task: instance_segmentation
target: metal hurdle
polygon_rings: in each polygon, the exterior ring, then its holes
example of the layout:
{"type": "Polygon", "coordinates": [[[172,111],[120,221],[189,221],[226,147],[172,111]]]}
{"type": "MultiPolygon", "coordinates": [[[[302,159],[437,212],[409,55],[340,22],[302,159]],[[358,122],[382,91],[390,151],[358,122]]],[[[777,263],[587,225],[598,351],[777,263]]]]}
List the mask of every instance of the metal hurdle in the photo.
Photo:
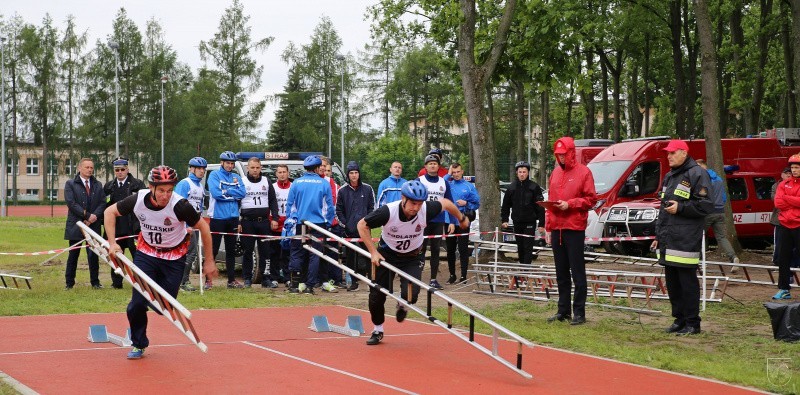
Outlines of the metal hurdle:
{"type": "Polygon", "coordinates": [[[124,279],[130,283],[134,289],[146,298],[157,311],[177,328],[194,344],[203,352],[207,352],[208,348],[199,338],[191,321],[191,312],[183,306],[137,267],[124,255],[120,253],[111,256],[108,250],[109,246],[108,242],[82,222],[76,223],[83,233],[88,247],[92,249],[102,260],[110,265],[116,273],[122,275],[124,279]]]}
{"type": "MultiPolygon", "coordinates": [[[[348,267],[329,257],[305,243],[302,247],[345,271],[349,274],[397,301],[409,309],[414,311],[477,349],[498,362],[524,377],[529,379],[534,376],[522,369],[522,356],[523,346],[533,347],[533,343],[462,304],[439,290],[433,288],[384,261],[380,262],[382,266],[423,289],[427,291],[427,310],[424,311],[409,303],[400,297],[395,295],[368,278],[357,273],[348,267]],[[499,336],[501,332],[517,342],[517,350],[516,365],[499,356],[499,336]],[[488,349],[475,341],[475,318],[492,327],[492,348],[488,349]],[[462,332],[453,329],[452,320],[452,314],[454,305],[469,315],[469,337],[465,336],[462,332]],[[443,322],[432,315],[432,307],[431,303],[433,295],[447,302],[448,315],[447,322],[443,322]]],[[[356,252],[366,257],[372,257],[369,253],[356,245],[312,223],[304,221],[303,238],[311,238],[306,232],[306,228],[310,228],[329,238],[336,240],[356,252]]]]}
{"type": "Polygon", "coordinates": [[[30,281],[33,277],[16,275],[12,274],[0,273],[0,289],[21,289],[18,279],[24,281],[28,289],[32,289],[31,286],[30,281]],[[13,283],[14,287],[13,288],[9,285],[13,283]]]}

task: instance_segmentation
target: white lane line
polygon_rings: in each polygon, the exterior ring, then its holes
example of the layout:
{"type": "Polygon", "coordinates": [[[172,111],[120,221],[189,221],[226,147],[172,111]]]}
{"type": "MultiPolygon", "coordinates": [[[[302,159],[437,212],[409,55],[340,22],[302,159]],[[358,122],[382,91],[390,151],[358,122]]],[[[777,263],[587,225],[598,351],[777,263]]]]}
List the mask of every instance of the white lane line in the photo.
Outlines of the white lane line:
{"type": "Polygon", "coordinates": [[[417,393],[397,387],[349,372],[338,369],[292,355],[288,354],[266,347],[252,343],[247,341],[243,341],[244,344],[267,351],[289,358],[318,367],[348,376],[357,379],[400,392],[407,394],[415,394],[417,393]]]}

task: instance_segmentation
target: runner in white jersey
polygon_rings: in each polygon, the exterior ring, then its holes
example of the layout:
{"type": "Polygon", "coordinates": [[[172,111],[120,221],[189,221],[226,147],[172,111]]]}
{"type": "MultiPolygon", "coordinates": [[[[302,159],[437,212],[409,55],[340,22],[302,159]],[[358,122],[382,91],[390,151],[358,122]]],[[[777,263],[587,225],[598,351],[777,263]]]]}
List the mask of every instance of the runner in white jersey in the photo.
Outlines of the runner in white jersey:
{"type": "MultiPolygon", "coordinates": [[[[262,175],[262,165],[258,158],[253,157],[248,160],[246,176],[242,180],[247,194],[241,201],[240,211],[241,215],[240,232],[246,235],[268,236],[273,231],[278,229],[278,206],[274,189],[268,178],[262,175]]],[[[242,264],[242,271],[245,288],[251,288],[253,281],[253,252],[257,246],[258,256],[257,269],[256,273],[264,275],[267,269],[266,262],[270,254],[270,244],[266,239],[253,236],[242,236],[241,240],[244,252],[242,264]]]]}
{"type": "MultiPolygon", "coordinates": [[[[115,239],[115,226],[117,217],[132,213],[140,220],[141,228],[138,244],[138,251],[133,262],[143,273],[154,281],[172,296],[177,297],[185,263],[185,256],[188,245],[186,224],[200,231],[204,249],[204,260],[203,273],[210,278],[216,277],[217,271],[212,252],[211,236],[208,224],[201,219],[200,215],[188,201],[173,193],[174,187],[178,180],[175,170],[166,166],[159,166],[149,171],[149,193],[143,190],[120,201],[107,208],[104,213],[104,224],[106,228],[110,254],[122,251],[115,239]]],[[[140,359],[149,343],[147,335],[147,309],[150,302],[138,292],[134,290],[127,308],[127,314],[131,331],[132,350],[128,354],[128,359],[140,359]]]]}
{"type": "MultiPolygon", "coordinates": [[[[438,171],[440,167],[440,157],[432,154],[425,157],[425,167],[427,174],[420,176],[418,180],[427,188],[429,201],[438,201],[445,199],[453,201],[450,184],[446,182],[444,178],[438,175],[438,171]]],[[[440,246],[443,238],[425,239],[420,255],[424,258],[426,254],[428,244],[430,244],[430,265],[431,269],[430,286],[437,289],[444,289],[438,282],[437,278],[440,260],[440,246]]],[[[429,225],[426,230],[425,236],[443,236],[445,231],[449,234],[453,233],[455,229],[453,225],[460,216],[450,217],[446,211],[444,211],[429,221],[429,225]]]]}
{"type": "MultiPolygon", "coordinates": [[[[195,157],[189,160],[189,172],[187,177],[178,182],[174,190],[176,194],[186,199],[198,213],[202,213],[205,194],[205,191],[201,182],[206,172],[207,162],[203,157],[195,157]]],[[[196,289],[191,285],[189,275],[197,257],[197,249],[198,237],[196,232],[190,230],[191,234],[191,239],[186,256],[186,262],[181,287],[184,290],[190,292],[196,289]]],[[[201,266],[198,263],[197,267],[201,266]]]]}
{"type": "MultiPolygon", "coordinates": [[[[368,302],[371,319],[375,327],[371,336],[367,341],[367,345],[378,345],[383,338],[384,328],[386,295],[380,292],[379,288],[384,288],[393,293],[394,272],[380,265],[380,261],[385,261],[417,279],[421,278],[423,263],[420,253],[424,239],[425,228],[431,220],[445,210],[459,220],[461,227],[469,227],[469,221],[450,200],[443,198],[437,201],[428,201],[428,190],[418,179],[404,183],[401,189],[402,197],[400,201],[387,204],[370,213],[357,224],[359,235],[371,255],[372,264],[376,266],[374,282],[378,285],[371,287],[368,302]],[[378,248],[371,240],[371,229],[382,227],[380,242],[378,248]]],[[[408,293],[408,287],[401,282],[401,297],[411,304],[416,304],[420,288],[416,285],[412,286],[410,299],[408,293]]],[[[396,314],[397,321],[402,322],[407,314],[406,307],[398,303],[396,314]]]]}

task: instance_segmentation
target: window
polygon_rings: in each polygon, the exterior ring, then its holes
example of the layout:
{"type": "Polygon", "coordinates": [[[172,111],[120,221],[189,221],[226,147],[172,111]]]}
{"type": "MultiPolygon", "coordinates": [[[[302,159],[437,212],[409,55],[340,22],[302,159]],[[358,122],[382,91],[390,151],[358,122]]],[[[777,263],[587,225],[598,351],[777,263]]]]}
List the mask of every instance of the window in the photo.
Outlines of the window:
{"type": "Polygon", "coordinates": [[[627,181],[634,181],[639,187],[639,192],[636,196],[651,194],[656,191],[661,180],[660,167],[660,163],[656,161],[652,162],[647,162],[639,164],[633,171],[627,181]]]}
{"type": "Polygon", "coordinates": [[[57,200],[58,196],[58,189],[48,189],[48,199],[53,201],[57,200]]]}
{"type": "Polygon", "coordinates": [[[26,189],[26,193],[24,193],[28,196],[38,196],[39,192],[39,189],[26,189]]]}
{"type": "Polygon", "coordinates": [[[746,182],[744,178],[728,178],[727,181],[728,189],[731,201],[737,201],[746,200],[748,196],[746,182]]]}
{"type": "Polygon", "coordinates": [[[26,174],[29,175],[38,175],[39,173],[39,159],[37,158],[27,158],[26,161],[26,174]]]}
{"type": "Polygon", "coordinates": [[[7,174],[10,175],[19,175],[18,159],[14,159],[10,158],[8,159],[7,168],[7,174]]]}
{"type": "Polygon", "coordinates": [[[593,175],[596,192],[599,195],[607,192],[615,185],[617,181],[629,167],[632,161],[608,161],[606,162],[591,162],[588,166],[593,175]]]}
{"type": "Polygon", "coordinates": [[[7,189],[7,198],[13,198],[13,189],[7,189]]]}
{"type": "Polygon", "coordinates": [[[771,177],[754,177],[753,180],[757,199],[762,200],[772,200],[771,191],[772,185],[777,181],[771,177]]]}
{"type": "Polygon", "coordinates": [[[66,158],[64,164],[65,162],[64,171],[65,171],[65,175],[70,176],[74,174],[74,167],[72,163],[72,159],[68,158],[66,158]]]}

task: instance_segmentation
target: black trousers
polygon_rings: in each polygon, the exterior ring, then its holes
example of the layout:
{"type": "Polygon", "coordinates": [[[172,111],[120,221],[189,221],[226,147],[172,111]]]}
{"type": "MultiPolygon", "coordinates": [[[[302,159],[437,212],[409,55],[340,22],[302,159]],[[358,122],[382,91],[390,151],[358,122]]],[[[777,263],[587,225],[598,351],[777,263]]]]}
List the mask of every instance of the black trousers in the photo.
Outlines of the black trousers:
{"type": "Polygon", "coordinates": [[[469,242],[469,229],[463,229],[457,226],[456,229],[451,237],[446,238],[446,245],[448,265],[449,272],[451,276],[456,276],[456,251],[458,251],[460,263],[460,277],[466,279],[469,262],[470,253],[469,242]]]}
{"type": "MultiPolygon", "coordinates": [[[[281,247],[280,240],[277,239],[270,242],[270,256],[269,279],[281,283],[285,283],[289,278],[288,262],[289,256],[289,249],[285,250],[281,247]]],[[[281,236],[281,231],[271,233],[274,236],[281,236]]]]}
{"type": "MultiPolygon", "coordinates": [[[[77,248],[69,251],[66,266],[65,277],[66,287],[74,287],[78,260],[82,248],[77,248]]],[[[91,285],[100,285],[99,276],[99,258],[92,250],[87,247],[86,249],[90,276],[91,285]]],[[[72,246],[84,240],[82,239],[78,240],[69,240],[69,245],[72,246]]]]}
{"type": "MultiPolygon", "coordinates": [[[[378,250],[385,259],[391,264],[400,270],[412,276],[417,279],[421,279],[423,263],[420,259],[416,258],[408,259],[401,259],[393,258],[393,254],[382,248],[378,250]]],[[[385,322],[385,303],[387,296],[374,287],[371,287],[368,299],[368,305],[372,323],[379,326],[385,322]]],[[[382,287],[393,293],[393,286],[395,273],[381,266],[377,266],[374,281],[382,287]]],[[[410,299],[408,293],[408,281],[401,281],[401,298],[412,304],[417,303],[420,286],[412,284],[410,299]]]]}
{"type": "MultiPolygon", "coordinates": [[[[270,255],[270,244],[266,239],[248,236],[249,237],[242,236],[241,240],[243,249],[242,272],[244,281],[253,280],[253,251],[258,247],[258,260],[256,268],[263,273],[266,268],[266,261],[270,255]]],[[[271,224],[269,220],[255,221],[246,219],[242,219],[242,234],[264,235],[265,236],[271,234],[271,224]]]]}
{"type": "Polygon", "coordinates": [[[518,253],[518,259],[520,264],[531,265],[533,253],[533,248],[535,244],[535,238],[534,238],[537,222],[514,222],[514,231],[517,235],[515,237],[518,253]],[[518,236],[520,235],[527,235],[525,236],[518,236]]]}
{"type": "MultiPolygon", "coordinates": [[[[371,263],[370,259],[354,251],[347,249],[345,254],[346,264],[348,267],[357,273],[368,277],[367,271],[371,263]]],[[[346,231],[346,238],[358,238],[359,236],[357,232],[346,231]]],[[[358,241],[357,245],[362,249],[366,250],[364,243],[358,241]]],[[[359,282],[356,278],[351,276],[351,280],[354,282],[359,282]]]]}
{"type": "MultiPolygon", "coordinates": [[[[175,260],[167,260],[153,257],[143,253],[139,253],[133,261],[135,265],[173,297],[177,299],[177,297],[185,265],[185,256],[175,260]]],[[[134,347],[141,348],[145,348],[150,344],[146,334],[148,321],[147,310],[151,305],[147,299],[134,289],[132,292],[132,296],[127,308],[127,315],[131,331],[131,340],[134,347]]]]}
{"type": "MultiPolygon", "coordinates": [[[[439,267],[440,253],[441,238],[426,238],[423,243],[420,258],[424,264],[428,245],[430,244],[431,252],[430,262],[431,272],[431,280],[436,279],[439,267]]],[[[429,223],[425,229],[424,234],[426,236],[437,235],[441,236],[444,232],[445,226],[448,224],[442,223],[429,223]]]]}
{"type": "Polygon", "coordinates": [[[777,262],[779,269],[778,288],[784,290],[790,290],[790,285],[789,281],[791,274],[790,269],[794,259],[794,253],[800,250],[800,228],[790,229],[780,225],[776,229],[776,249],[778,253],[777,262]]]}
{"type": "MultiPolygon", "coordinates": [[[[225,248],[225,260],[228,282],[235,282],[235,253],[236,235],[224,235],[225,248]]],[[[210,219],[210,232],[236,233],[239,222],[238,218],[224,219],[210,219]]],[[[219,251],[221,243],[223,239],[223,235],[212,233],[212,243],[213,255],[215,258],[219,251]]]]}
{"type": "Polygon", "coordinates": [[[585,316],[585,306],[587,294],[587,286],[584,253],[585,230],[552,230],[551,239],[555,263],[559,297],[558,304],[558,313],[567,316],[585,316]],[[572,300],[572,309],[570,310],[570,298],[573,284],[574,286],[574,300],[572,300]]]}
{"type": "Polygon", "coordinates": [[[692,326],[699,328],[701,320],[699,316],[700,290],[696,267],[687,268],[670,266],[665,266],[665,278],[672,310],[672,315],[675,319],[674,324],[692,326]]]}

